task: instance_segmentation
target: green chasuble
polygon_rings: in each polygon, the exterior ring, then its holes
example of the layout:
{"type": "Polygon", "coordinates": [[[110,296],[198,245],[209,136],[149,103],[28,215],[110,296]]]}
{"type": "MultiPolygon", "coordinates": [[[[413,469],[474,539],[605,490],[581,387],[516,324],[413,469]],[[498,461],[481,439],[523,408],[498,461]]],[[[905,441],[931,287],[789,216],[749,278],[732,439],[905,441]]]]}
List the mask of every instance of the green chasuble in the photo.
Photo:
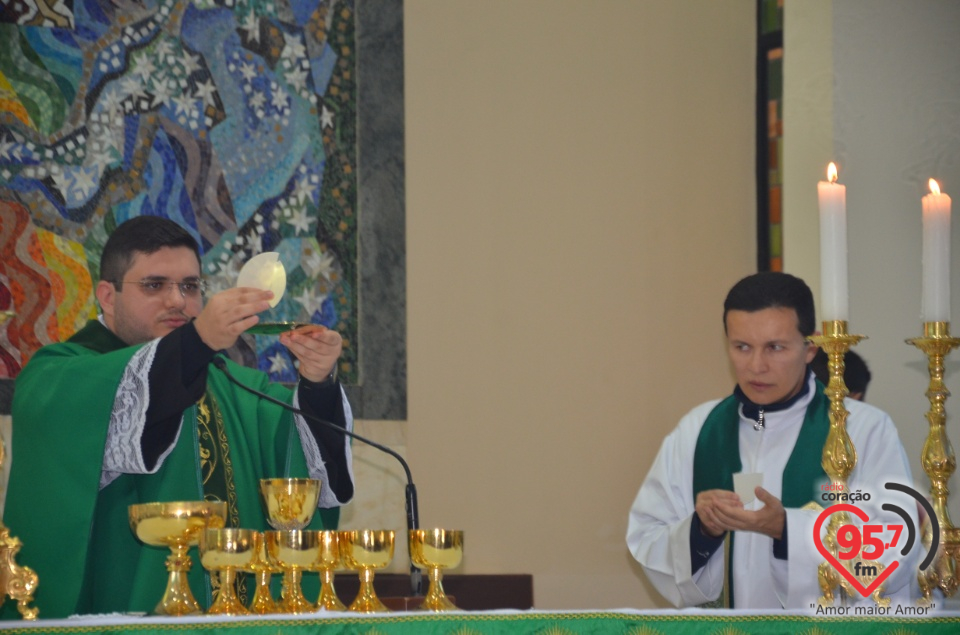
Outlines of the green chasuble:
{"type": "MultiPolygon", "coordinates": [[[[694,501],[699,492],[714,489],[734,491],[733,474],[742,471],[739,444],[739,401],[732,395],[716,405],[708,415],[700,431],[695,449],[693,480],[693,493],[694,501]]],[[[782,475],[781,502],[785,508],[800,508],[817,498],[817,487],[828,478],[821,464],[822,451],[829,431],[829,400],[824,393],[824,385],[815,380],[814,394],[806,412],[798,437],[782,475]]],[[[729,605],[734,607],[732,578],[728,575],[729,605]]],[[[733,557],[735,532],[730,532],[729,557],[733,557]]]]}
{"type": "MultiPolygon", "coordinates": [[[[100,323],[94,320],[69,340],[39,349],[17,378],[12,413],[13,425],[11,473],[3,521],[24,544],[17,558],[18,564],[32,568],[40,577],[34,603],[42,619],[112,612],[152,612],[164,593],[167,577],[165,560],[170,550],[141,544],[129,529],[128,506],[136,503],[201,500],[205,497],[204,480],[218,469],[233,513],[227,524],[258,530],[268,530],[259,499],[258,480],[270,477],[307,477],[306,462],[292,413],[236,387],[220,371],[210,368],[204,400],[186,410],[176,445],[155,474],[120,476],[101,491],[99,485],[109,422],[117,389],[127,364],[140,346],[128,347],[100,323]],[[217,462],[211,471],[210,444],[214,444],[217,462]]],[[[270,382],[265,374],[228,362],[232,374],[245,384],[290,404],[292,390],[270,382]]],[[[200,605],[207,608],[211,600],[209,575],[202,569],[195,547],[190,552],[193,565],[189,573],[190,586],[200,605]]],[[[340,513],[335,509],[316,513],[310,528],[335,527],[340,513]]],[[[19,618],[13,602],[3,604],[2,618],[19,618]]],[[[319,586],[316,580],[304,575],[304,592],[315,594],[319,586]]]]}

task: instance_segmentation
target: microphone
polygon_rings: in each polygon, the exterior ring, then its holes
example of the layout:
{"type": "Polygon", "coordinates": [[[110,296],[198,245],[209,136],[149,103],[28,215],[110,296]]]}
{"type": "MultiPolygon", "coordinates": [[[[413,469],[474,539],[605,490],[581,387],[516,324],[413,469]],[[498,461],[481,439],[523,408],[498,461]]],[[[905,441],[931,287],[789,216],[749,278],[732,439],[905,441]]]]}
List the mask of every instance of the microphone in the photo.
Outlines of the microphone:
{"type": "MultiPolygon", "coordinates": [[[[407,524],[407,530],[414,530],[419,529],[419,517],[417,493],[409,465],[397,452],[385,446],[343,428],[331,422],[305,412],[283,401],[249,387],[236,379],[228,369],[224,358],[217,354],[212,361],[213,365],[224,373],[229,380],[242,389],[301,416],[375,448],[395,458],[401,465],[405,473],[407,481],[405,496],[407,524]]],[[[422,575],[420,570],[411,562],[411,591],[414,596],[422,596],[422,575]]]]}

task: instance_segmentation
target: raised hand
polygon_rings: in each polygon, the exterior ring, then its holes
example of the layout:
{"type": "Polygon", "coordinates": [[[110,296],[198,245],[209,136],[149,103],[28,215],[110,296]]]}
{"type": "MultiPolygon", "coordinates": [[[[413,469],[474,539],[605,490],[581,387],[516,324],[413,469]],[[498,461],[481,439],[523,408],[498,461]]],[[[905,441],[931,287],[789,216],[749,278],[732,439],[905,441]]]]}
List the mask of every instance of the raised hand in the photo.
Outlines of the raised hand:
{"type": "Polygon", "coordinates": [[[280,335],[280,340],[299,361],[299,371],[301,376],[310,381],[321,382],[331,375],[342,351],[342,339],[339,333],[320,325],[306,325],[291,331],[285,332],[280,335]]]}
{"type": "Polygon", "coordinates": [[[231,347],[245,330],[258,323],[259,319],[257,314],[270,308],[269,301],[273,296],[273,292],[246,287],[239,287],[225,290],[210,297],[203,309],[193,323],[203,342],[216,351],[231,347]]]}

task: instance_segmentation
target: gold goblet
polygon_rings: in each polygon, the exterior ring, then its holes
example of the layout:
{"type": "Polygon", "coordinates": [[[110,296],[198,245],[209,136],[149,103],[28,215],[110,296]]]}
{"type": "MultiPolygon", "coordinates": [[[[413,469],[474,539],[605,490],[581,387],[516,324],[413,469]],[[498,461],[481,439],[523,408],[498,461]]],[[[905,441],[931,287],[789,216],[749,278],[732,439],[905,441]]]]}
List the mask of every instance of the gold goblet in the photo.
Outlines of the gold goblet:
{"type": "Polygon", "coordinates": [[[334,572],[342,567],[342,561],[339,543],[339,532],[335,530],[324,530],[319,532],[319,551],[318,558],[312,569],[319,571],[321,583],[320,592],[317,604],[319,610],[346,611],[346,607],[339,598],[334,587],[334,572]]]}
{"type": "Polygon", "coordinates": [[[320,489],[320,481],[316,479],[298,478],[277,478],[273,479],[261,479],[260,484],[261,501],[267,521],[274,530],[284,531],[302,529],[308,525],[317,508],[320,489]]]}
{"type": "Polygon", "coordinates": [[[219,573],[219,588],[216,599],[206,613],[212,615],[244,615],[250,612],[239,600],[235,589],[236,571],[249,566],[257,557],[257,532],[249,529],[229,528],[204,529],[200,534],[199,543],[200,559],[203,567],[209,571],[219,573]]]}
{"type": "Polygon", "coordinates": [[[395,532],[391,530],[356,530],[352,531],[340,531],[339,542],[344,565],[351,570],[359,571],[360,587],[357,596],[348,608],[349,611],[363,613],[388,612],[389,610],[377,596],[373,586],[374,570],[388,566],[394,556],[395,532]]]}
{"type": "Polygon", "coordinates": [[[280,602],[281,612],[298,614],[316,611],[317,607],[304,597],[301,586],[302,571],[315,566],[319,552],[319,532],[315,530],[289,530],[285,531],[265,531],[267,555],[270,562],[283,568],[284,574],[280,602]]]}
{"type": "Polygon", "coordinates": [[[270,587],[271,574],[283,572],[281,568],[272,564],[267,556],[264,533],[256,532],[254,539],[256,543],[256,555],[252,560],[243,570],[254,575],[256,579],[255,591],[249,607],[250,612],[261,615],[281,612],[281,606],[273,599],[270,587]]]}
{"type": "Polygon", "coordinates": [[[426,610],[437,612],[459,610],[447,597],[442,586],[442,569],[453,568],[461,563],[463,552],[463,532],[459,530],[429,529],[409,530],[409,551],[412,563],[419,568],[428,570],[429,582],[428,592],[420,608],[426,610]]]}
{"type": "MultiPolygon", "coordinates": [[[[298,532],[309,524],[317,508],[321,484],[318,479],[300,478],[275,478],[260,480],[261,501],[268,524],[277,531],[265,533],[268,561],[273,565],[282,567],[283,577],[280,605],[280,612],[301,613],[316,608],[304,598],[301,588],[302,566],[288,568],[271,550],[271,544],[279,545],[281,541],[291,545],[286,549],[297,549],[292,545],[308,540],[301,536],[296,537],[278,538],[275,534],[289,532],[298,532]]],[[[273,547],[274,553],[280,547],[273,547]]]]}
{"type": "Polygon", "coordinates": [[[140,542],[152,546],[167,546],[172,552],[165,562],[169,573],[167,586],[162,598],[154,610],[156,614],[177,616],[200,613],[201,609],[190,589],[187,578],[192,562],[188,552],[189,547],[197,544],[201,531],[210,527],[224,527],[227,507],[225,502],[190,501],[186,502],[175,502],[136,504],[129,506],[128,512],[131,529],[140,542]]]}

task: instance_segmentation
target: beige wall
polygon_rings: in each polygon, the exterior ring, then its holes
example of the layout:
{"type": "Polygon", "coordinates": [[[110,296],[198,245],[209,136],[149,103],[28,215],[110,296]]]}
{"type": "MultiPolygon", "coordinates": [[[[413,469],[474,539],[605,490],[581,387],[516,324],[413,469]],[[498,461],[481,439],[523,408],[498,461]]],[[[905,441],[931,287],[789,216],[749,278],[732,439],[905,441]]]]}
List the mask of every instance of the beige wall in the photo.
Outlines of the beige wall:
{"type": "MultiPolygon", "coordinates": [[[[693,404],[726,393],[732,385],[721,338],[720,306],[727,287],[754,268],[754,93],[755,7],[752,1],[723,2],[524,0],[405,0],[409,417],[395,443],[405,444],[420,494],[421,524],[466,530],[464,573],[533,572],[538,608],[653,607],[658,603],[624,546],[627,510],[662,438],[693,404]]],[[[386,486],[394,490],[394,527],[402,528],[402,479],[396,476],[386,486]]],[[[397,437],[396,423],[361,422],[364,431],[397,437]]],[[[344,522],[362,523],[363,498],[344,522]]],[[[373,476],[359,486],[383,491],[373,476]]],[[[363,454],[358,463],[382,462],[363,454]]]]}

